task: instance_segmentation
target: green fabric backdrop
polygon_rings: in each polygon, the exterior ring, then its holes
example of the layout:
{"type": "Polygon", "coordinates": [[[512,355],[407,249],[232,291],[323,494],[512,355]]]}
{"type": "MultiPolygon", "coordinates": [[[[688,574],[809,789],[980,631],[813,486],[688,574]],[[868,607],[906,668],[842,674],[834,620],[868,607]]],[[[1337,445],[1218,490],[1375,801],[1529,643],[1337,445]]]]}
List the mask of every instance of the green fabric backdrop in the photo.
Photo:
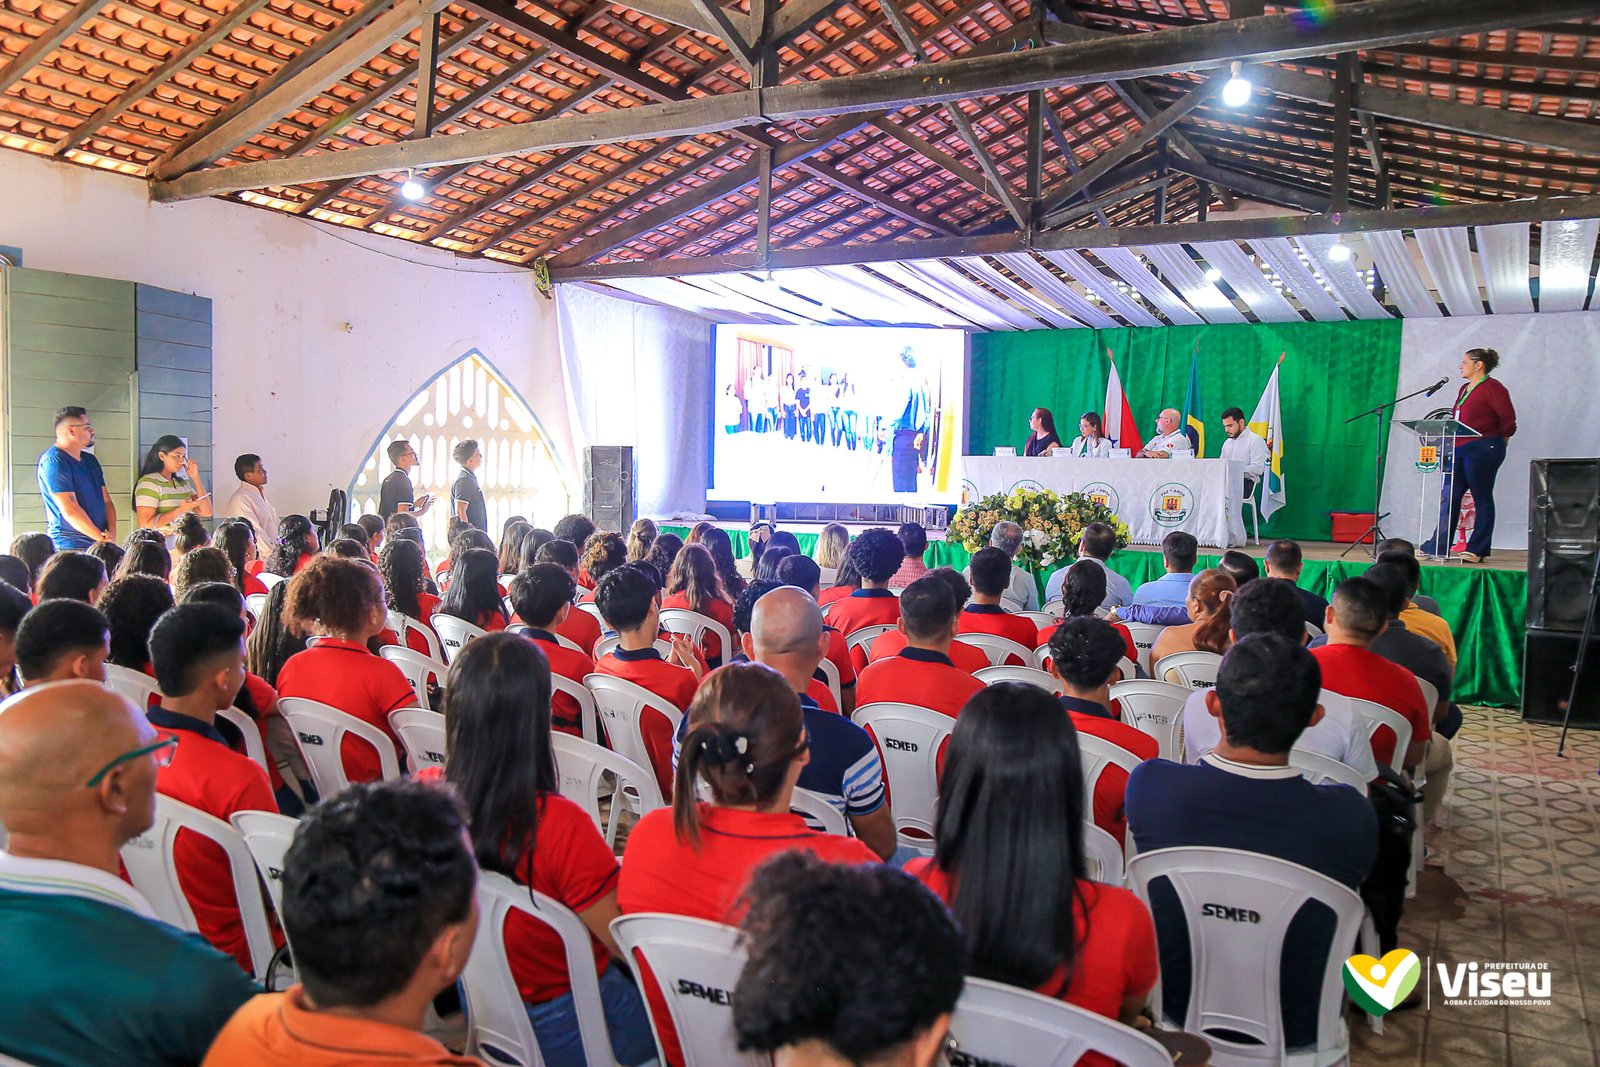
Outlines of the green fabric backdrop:
{"type": "MultiPolygon", "coordinates": [[[[1422,592],[1436,599],[1455,636],[1459,649],[1472,651],[1460,660],[1455,688],[1457,703],[1516,708],[1521,705],[1522,647],[1527,597],[1526,572],[1458,566],[1423,566],[1422,592]]],[[[1361,574],[1370,563],[1363,558],[1334,561],[1306,560],[1300,584],[1326,598],[1341,580],[1361,574]]],[[[1160,552],[1131,550],[1116,553],[1108,565],[1136,586],[1160,576],[1164,570],[1160,552]]],[[[949,566],[964,570],[971,556],[962,546],[940,540],[932,542],[925,558],[928,567],[949,566]]],[[[736,556],[749,555],[747,532],[728,530],[736,556]]],[[[816,533],[796,533],[802,552],[815,553],[816,533]]],[[[1201,555],[1197,568],[1215,566],[1220,556],[1201,555]]],[[[1037,573],[1041,596],[1045,581],[1059,566],[1037,573]]],[[[686,537],[688,527],[662,526],[660,530],[686,537]]]]}
{"type": "Polygon", "coordinates": [[[1042,406],[1052,410],[1063,443],[1076,436],[1079,415],[1103,408],[1108,373],[1106,349],[1112,350],[1139,429],[1146,440],[1155,434],[1155,418],[1162,407],[1182,408],[1197,341],[1208,456],[1216,456],[1224,438],[1219,413],[1236,405],[1249,417],[1280,354],[1286,352],[1279,386],[1285,430],[1284,474],[1288,501],[1262,528],[1263,536],[1330,540],[1330,511],[1370,511],[1373,504],[1373,420],[1346,425],[1343,420],[1395,396],[1401,343],[1399,320],[1349,322],[1036,331],[977,334],[972,340],[969,441],[971,454],[989,455],[997,445],[1023,446],[1032,409],[1042,406]]]}

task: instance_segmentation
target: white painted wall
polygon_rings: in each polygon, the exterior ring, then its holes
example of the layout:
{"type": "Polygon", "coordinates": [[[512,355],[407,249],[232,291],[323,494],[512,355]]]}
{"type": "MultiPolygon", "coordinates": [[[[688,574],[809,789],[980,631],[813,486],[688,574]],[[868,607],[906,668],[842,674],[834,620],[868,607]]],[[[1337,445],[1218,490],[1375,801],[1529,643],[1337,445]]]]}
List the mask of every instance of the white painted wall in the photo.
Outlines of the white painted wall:
{"type": "MultiPolygon", "coordinates": [[[[215,490],[220,499],[236,489],[230,459],[241,452],[259,452],[270,470],[269,494],[282,514],[325,506],[330,487],[347,487],[370,445],[410,394],[467,349],[479,348],[531,405],[570,472],[574,507],[582,500],[557,340],[554,302],[538,294],[531,272],[463,259],[386,238],[357,235],[240,204],[211,200],[168,205],[152,204],[139,180],[0,150],[0,244],[22,247],[26,267],[142,282],[213,299],[215,490]]],[[[537,516],[547,526],[559,516],[537,516]]]]}

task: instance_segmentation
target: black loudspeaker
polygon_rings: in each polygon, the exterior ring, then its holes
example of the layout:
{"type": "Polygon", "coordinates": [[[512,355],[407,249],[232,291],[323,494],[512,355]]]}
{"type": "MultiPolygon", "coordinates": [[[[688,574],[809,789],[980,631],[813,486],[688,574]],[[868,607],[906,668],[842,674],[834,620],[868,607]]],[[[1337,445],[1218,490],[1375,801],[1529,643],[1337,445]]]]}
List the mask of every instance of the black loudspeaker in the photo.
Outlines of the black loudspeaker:
{"type": "MultiPolygon", "coordinates": [[[[1572,672],[1580,641],[1580,634],[1529,630],[1526,635],[1523,671],[1523,716],[1527,721],[1559,725],[1563,720],[1572,683],[1572,672]]],[[[1571,725],[1578,728],[1600,729],[1600,640],[1591,640],[1572,712],[1571,725]]]]}
{"type": "Polygon", "coordinates": [[[601,530],[627,532],[637,517],[634,454],[632,446],[593,446],[584,450],[584,512],[601,530]]]}
{"type": "Polygon", "coordinates": [[[1530,468],[1529,553],[1527,626],[1531,629],[1577,633],[1582,630],[1593,587],[1597,551],[1600,547],[1600,458],[1533,461],[1530,468]]]}

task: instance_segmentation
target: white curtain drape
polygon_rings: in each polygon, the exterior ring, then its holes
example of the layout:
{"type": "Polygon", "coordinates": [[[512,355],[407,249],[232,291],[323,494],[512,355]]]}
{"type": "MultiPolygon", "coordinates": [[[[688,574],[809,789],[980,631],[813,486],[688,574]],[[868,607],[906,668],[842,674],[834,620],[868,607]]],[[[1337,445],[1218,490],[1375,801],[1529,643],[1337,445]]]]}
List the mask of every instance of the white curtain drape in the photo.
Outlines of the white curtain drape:
{"type": "MultiPolygon", "coordinates": [[[[1558,314],[1496,315],[1464,318],[1406,319],[1402,331],[1402,349],[1397,395],[1403,395],[1445,377],[1450,382],[1434,397],[1419,397],[1400,406],[1393,418],[1405,420],[1421,418],[1434,409],[1450,407],[1461,383],[1458,370],[1461,355],[1469,348],[1488,347],[1498,351],[1502,360],[1494,375],[1509,389],[1519,423],[1497,479],[1495,548],[1521,549],[1527,548],[1529,464],[1533,459],[1600,456],[1600,428],[1591,414],[1600,381],[1600,314],[1575,312],[1558,314]]],[[[1419,530],[1420,478],[1414,467],[1416,439],[1406,430],[1395,428],[1391,434],[1384,486],[1385,532],[1420,542],[1434,531],[1436,504],[1429,510],[1425,530],[1419,530]]]]}
{"type": "Polygon", "coordinates": [[[563,284],[556,289],[560,355],[567,387],[569,412],[580,463],[583,448],[597,444],[634,446],[638,506],[641,517],[659,517],[682,511],[703,512],[709,475],[708,437],[711,414],[711,322],[688,313],[610,296],[578,284],[563,284]]]}

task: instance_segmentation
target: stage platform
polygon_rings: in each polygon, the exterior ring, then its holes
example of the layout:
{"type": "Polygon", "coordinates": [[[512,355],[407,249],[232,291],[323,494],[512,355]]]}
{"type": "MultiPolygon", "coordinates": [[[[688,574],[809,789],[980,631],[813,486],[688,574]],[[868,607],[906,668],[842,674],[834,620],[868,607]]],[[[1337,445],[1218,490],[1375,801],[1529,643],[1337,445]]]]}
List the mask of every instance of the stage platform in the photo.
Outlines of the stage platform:
{"type": "MultiPolygon", "coordinates": [[[[1455,637],[1460,655],[1454,697],[1457,703],[1516,708],[1521,705],[1523,643],[1527,597],[1527,552],[1497,552],[1481,565],[1455,561],[1423,564],[1422,592],[1435,598],[1455,637]]],[[[1300,584],[1326,598],[1340,581],[1361,574],[1371,563],[1370,546],[1358,546],[1342,559],[1340,555],[1350,546],[1329,542],[1301,542],[1305,561],[1300,584]]],[[[1164,573],[1158,548],[1132,547],[1115,553],[1108,566],[1127,577],[1135,587],[1164,573]]],[[[964,568],[971,556],[963,546],[942,540],[942,531],[929,531],[928,565],[964,568]]],[[[813,552],[821,524],[782,523],[779,527],[795,534],[804,552],[813,552]]],[[[748,555],[748,523],[716,522],[730,534],[737,556],[748,555]]],[[[1221,553],[1202,550],[1197,563],[1199,569],[1216,565],[1221,553]]],[[[1036,572],[1041,593],[1050,573],[1071,560],[1036,572]]],[[[663,521],[661,531],[685,535],[689,527],[663,521]]],[[[1264,555],[1265,544],[1240,548],[1259,560],[1264,555]]],[[[853,536],[870,526],[845,524],[853,536]]]]}

